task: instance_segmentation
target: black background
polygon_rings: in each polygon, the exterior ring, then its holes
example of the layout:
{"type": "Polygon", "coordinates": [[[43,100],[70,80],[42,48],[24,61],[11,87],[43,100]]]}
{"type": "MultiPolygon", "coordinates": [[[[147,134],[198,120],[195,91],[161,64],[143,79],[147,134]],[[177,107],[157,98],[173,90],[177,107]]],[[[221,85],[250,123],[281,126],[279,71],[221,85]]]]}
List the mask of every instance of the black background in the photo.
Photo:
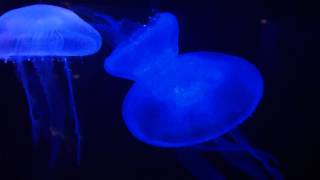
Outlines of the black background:
{"type": "MultiPolygon", "coordinates": [[[[217,51],[242,56],[254,63],[261,71],[265,80],[265,92],[263,100],[254,115],[239,128],[248,138],[255,147],[261,148],[275,155],[282,162],[282,171],[288,179],[320,179],[318,162],[319,158],[320,131],[319,114],[319,64],[319,59],[316,53],[319,46],[319,9],[313,1],[280,1],[276,0],[264,1],[235,0],[189,1],[178,0],[166,1],[155,0],[151,1],[131,1],[127,0],[109,1],[96,0],[84,1],[43,1],[42,2],[64,6],[80,5],[98,9],[116,18],[127,18],[139,22],[147,22],[147,18],[158,11],[170,11],[178,17],[180,28],[180,52],[204,50],[209,51],[217,51]],[[263,24],[262,19],[268,21],[263,24]]],[[[127,130],[121,118],[121,103],[131,85],[130,81],[114,78],[104,72],[103,62],[111,50],[105,43],[99,54],[89,57],[84,57],[82,62],[76,62],[72,64],[75,73],[79,74],[81,78],[74,81],[74,85],[78,111],[82,126],[83,145],[82,164],[80,168],[63,168],[53,171],[49,176],[53,179],[177,179],[192,179],[191,175],[184,169],[175,158],[175,150],[155,148],[138,141],[127,130]]],[[[28,107],[22,86],[16,76],[14,64],[0,62],[0,179],[36,179],[36,173],[45,174],[32,166],[33,162],[31,134],[31,127],[28,115],[28,107]]],[[[40,2],[28,0],[23,1],[1,0],[0,9],[1,14],[11,9],[40,2]]]]}

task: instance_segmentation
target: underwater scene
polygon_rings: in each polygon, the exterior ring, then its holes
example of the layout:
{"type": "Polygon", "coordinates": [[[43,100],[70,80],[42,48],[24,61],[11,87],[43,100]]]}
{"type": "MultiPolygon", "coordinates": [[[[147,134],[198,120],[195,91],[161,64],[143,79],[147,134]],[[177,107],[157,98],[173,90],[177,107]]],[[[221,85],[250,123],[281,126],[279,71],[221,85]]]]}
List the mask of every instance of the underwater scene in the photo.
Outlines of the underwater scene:
{"type": "Polygon", "coordinates": [[[320,160],[320,128],[319,103],[320,97],[319,62],[316,55],[319,39],[319,13],[314,2],[229,0],[225,1],[211,0],[188,1],[172,0],[143,0],[139,1],[121,0],[64,1],[54,0],[0,0],[0,119],[2,123],[0,127],[0,180],[102,180],[106,179],[145,180],[249,180],[320,179],[318,160],[320,160]]]}

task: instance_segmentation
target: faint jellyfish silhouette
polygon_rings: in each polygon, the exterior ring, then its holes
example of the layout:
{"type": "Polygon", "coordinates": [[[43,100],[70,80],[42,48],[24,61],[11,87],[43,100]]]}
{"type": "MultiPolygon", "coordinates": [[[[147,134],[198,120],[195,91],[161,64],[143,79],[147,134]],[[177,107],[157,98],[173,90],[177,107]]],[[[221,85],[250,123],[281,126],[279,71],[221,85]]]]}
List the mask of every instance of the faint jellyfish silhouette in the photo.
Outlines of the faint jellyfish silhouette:
{"type": "Polygon", "coordinates": [[[62,138],[67,134],[75,138],[75,148],[77,149],[76,158],[78,163],[80,159],[80,127],[73,94],[72,79],[71,71],[69,67],[69,59],[82,56],[93,54],[99,50],[101,45],[101,38],[99,33],[86,22],[70,10],[52,5],[38,4],[12,10],[3,14],[0,18],[0,57],[6,61],[14,62],[16,66],[18,76],[22,83],[28,100],[30,116],[32,123],[33,141],[36,146],[42,138],[46,139],[50,138],[51,150],[49,164],[53,165],[57,158],[62,138]],[[63,65],[65,77],[58,77],[59,71],[58,67],[63,65]],[[69,128],[64,126],[70,126],[69,128]]]}
{"type": "MultiPolygon", "coordinates": [[[[130,132],[138,139],[148,144],[160,147],[180,148],[191,147],[192,151],[218,151],[224,154],[230,152],[241,152],[249,154],[256,159],[256,161],[233,159],[227,155],[223,155],[226,159],[250,176],[261,179],[267,179],[268,175],[264,176],[265,170],[271,176],[278,179],[282,178],[281,173],[271,165],[273,158],[267,153],[252,148],[240,134],[232,131],[246,120],[255,110],[263,94],[263,80],[260,73],[255,66],[241,58],[220,53],[206,52],[196,52],[179,54],[178,41],[179,28],[175,16],[169,13],[162,13],[155,16],[147,26],[143,26],[125,40],[117,45],[105,62],[105,70],[115,76],[136,81],[124,100],[122,110],[123,118],[130,132]],[[221,136],[227,134],[231,137],[225,138],[221,136]],[[262,164],[263,169],[258,167],[262,164]]],[[[187,169],[192,169],[194,175],[199,178],[208,171],[213,171],[213,168],[196,168],[190,163],[186,165],[187,169]]],[[[216,171],[214,177],[225,178],[216,171]]],[[[194,157],[192,162],[200,160],[194,157]]],[[[186,163],[190,162],[183,158],[186,163]]]]}

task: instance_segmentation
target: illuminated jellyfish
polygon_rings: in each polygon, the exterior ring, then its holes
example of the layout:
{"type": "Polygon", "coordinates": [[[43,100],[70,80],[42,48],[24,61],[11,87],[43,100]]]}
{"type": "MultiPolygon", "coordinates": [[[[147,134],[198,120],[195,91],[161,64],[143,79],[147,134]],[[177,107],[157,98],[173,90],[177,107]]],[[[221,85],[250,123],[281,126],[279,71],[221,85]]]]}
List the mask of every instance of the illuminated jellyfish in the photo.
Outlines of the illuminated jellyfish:
{"type": "Polygon", "coordinates": [[[212,167],[205,165],[204,160],[198,157],[192,158],[190,151],[219,151],[232,164],[252,177],[259,179],[267,179],[267,175],[277,179],[282,179],[280,172],[272,164],[273,158],[263,151],[254,149],[234,129],[244,122],[255,110],[263,94],[263,80],[260,73],[255,66],[243,59],[235,56],[210,52],[196,52],[179,54],[178,41],[178,24],[175,16],[169,13],[160,13],[154,17],[148,25],[140,28],[128,38],[117,45],[105,62],[105,70],[115,76],[131,80],[135,82],[124,100],[122,112],[125,123],[132,134],[140,140],[150,145],[167,148],[188,148],[187,155],[180,154],[183,163],[197,177],[207,179],[211,176],[218,178],[225,178],[212,167]],[[254,157],[254,161],[237,157],[233,158],[227,152],[239,152],[249,154],[254,157]],[[222,137],[229,133],[229,138],[222,137]],[[202,161],[202,166],[195,163],[202,161]]]}
{"type": "Polygon", "coordinates": [[[33,141],[36,146],[42,139],[50,141],[51,149],[49,163],[55,163],[61,144],[61,139],[67,135],[75,138],[75,148],[78,150],[76,158],[79,162],[80,154],[80,129],[78,116],[76,110],[73,92],[72,81],[72,77],[68,60],[73,57],[86,56],[94,53],[98,51],[101,45],[101,37],[97,31],[73,12],[67,9],[51,5],[38,4],[12,10],[4,14],[0,18],[0,57],[6,61],[11,61],[15,63],[18,75],[23,85],[29,105],[30,116],[32,123],[33,141]],[[64,66],[65,77],[58,77],[59,72],[57,68],[62,65],[64,66]],[[68,125],[72,131],[68,130],[68,125]]]}

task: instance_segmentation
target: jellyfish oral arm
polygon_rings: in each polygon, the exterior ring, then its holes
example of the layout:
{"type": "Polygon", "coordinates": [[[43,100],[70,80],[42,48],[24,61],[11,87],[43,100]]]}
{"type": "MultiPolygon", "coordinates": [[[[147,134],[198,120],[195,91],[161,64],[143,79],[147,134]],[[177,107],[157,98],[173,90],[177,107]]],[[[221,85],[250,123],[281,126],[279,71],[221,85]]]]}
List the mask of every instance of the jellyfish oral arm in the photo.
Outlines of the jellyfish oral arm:
{"type": "Polygon", "coordinates": [[[34,82],[35,75],[30,75],[27,71],[25,65],[22,61],[17,61],[16,65],[16,69],[18,77],[20,80],[23,86],[26,96],[29,108],[29,114],[32,126],[32,135],[33,143],[35,146],[39,143],[42,132],[41,133],[43,126],[47,126],[45,118],[43,114],[46,110],[46,106],[47,106],[45,98],[40,98],[39,93],[43,92],[42,91],[42,87],[41,89],[40,86],[34,86],[34,82]]]}
{"type": "Polygon", "coordinates": [[[69,96],[69,101],[72,113],[72,118],[74,122],[74,132],[76,136],[77,140],[77,158],[78,166],[80,163],[80,159],[81,151],[80,153],[81,148],[81,144],[80,125],[80,120],[79,120],[76,108],[74,95],[73,94],[72,77],[70,68],[69,67],[69,63],[65,57],[64,62],[64,69],[66,76],[68,86],[69,96]]]}
{"type": "Polygon", "coordinates": [[[54,76],[55,74],[53,68],[53,62],[42,59],[33,59],[32,63],[20,60],[17,60],[17,72],[20,79],[24,88],[29,106],[30,116],[32,124],[32,131],[34,144],[37,145],[42,140],[51,141],[51,150],[50,154],[49,165],[51,166],[55,163],[57,159],[57,155],[59,151],[61,142],[63,142],[63,136],[65,132],[65,128],[64,125],[66,117],[66,105],[63,100],[63,94],[61,91],[59,84],[54,76]]]}

